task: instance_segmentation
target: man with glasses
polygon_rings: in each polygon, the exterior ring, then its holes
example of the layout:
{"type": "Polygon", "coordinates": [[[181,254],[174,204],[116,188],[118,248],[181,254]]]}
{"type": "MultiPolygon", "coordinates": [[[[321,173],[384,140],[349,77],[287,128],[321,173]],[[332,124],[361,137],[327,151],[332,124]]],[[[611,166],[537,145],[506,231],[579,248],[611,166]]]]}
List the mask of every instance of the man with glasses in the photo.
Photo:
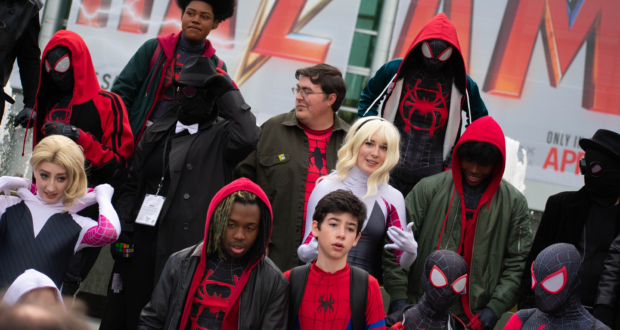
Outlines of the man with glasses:
{"type": "Polygon", "coordinates": [[[590,310],[594,307],[599,279],[604,269],[604,262],[612,242],[620,232],[620,134],[600,128],[591,139],[581,139],[579,143],[586,156],[580,160],[581,172],[584,176],[585,185],[578,191],[561,192],[548,198],[544,213],[529,255],[521,282],[521,296],[519,300],[519,309],[535,307],[534,294],[531,288],[531,264],[539,253],[548,246],[560,242],[573,244],[583,256],[583,265],[580,276],[582,282],[580,292],[581,303],[590,310]]]}
{"type": "Polygon", "coordinates": [[[271,118],[261,126],[263,132],[257,149],[236,168],[236,176],[246,177],[257,183],[266,193],[273,207],[273,233],[268,249],[269,258],[284,272],[300,264],[296,252],[304,234],[307,202],[318,178],[326,175],[334,169],[338,157],[337,152],[342,143],[349,128],[348,124],[339,118],[336,114],[346,94],[346,84],[339,69],[326,64],[319,64],[314,66],[298,69],[294,75],[299,82],[292,89],[295,96],[295,108],[288,112],[271,118]]]}

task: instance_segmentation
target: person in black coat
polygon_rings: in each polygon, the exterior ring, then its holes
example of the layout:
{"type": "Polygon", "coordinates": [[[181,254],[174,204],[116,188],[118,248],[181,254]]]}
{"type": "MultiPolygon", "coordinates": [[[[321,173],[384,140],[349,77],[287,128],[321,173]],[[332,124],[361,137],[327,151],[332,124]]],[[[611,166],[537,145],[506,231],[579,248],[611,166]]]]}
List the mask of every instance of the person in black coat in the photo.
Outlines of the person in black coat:
{"type": "MultiPolygon", "coordinates": [[[[39,66],[41,53],[38,43],[38,36],[40,31],[39,12],[44,4],[39,0],[22,1],[18,0],[0,1],[0,22],[2,22],[2,32],[0,36],[0,77],[2,81],[2,86],[6,86],[11,74],[16,58],[18,62],[20,76],[24,97],[24,108],[17,116],[14,125],[20,124],[25,128],[35,103],[35,98],[37,91],[40,70],[39,66]]],[[[2,90],[0,96],[0,121],[4,112],[5,101],[13,104],[14,100],[2,90]]]]}
{"type": "Polygon", "coordinates": [[[594,308],[593,315],[612,329],[620,329],[620,242],[620,234],[614,241],[611,246],[605,264],[605,269],[600,278],[596,300],[596,304],[594,308]]]}
{"type": "Polygon", "coordinates": [[[575,246],[583,258],[583,266],[580,276],[582,283],[580,289],[581,304],[591,311],[595,304],[596,294],[600,276],[603,271],[605,258],[614,239],[620,232],[620,134],[600,128],[591,139],[581,139],[579,143],[586,156],[580,160],[581,171],[584,176],[585,185],[578,191],[560,193],[549,197],[521,279],[520,297],[518,303],[519,309],[535,307],[534,294],[531,288],[531,264],[542,250],[555,243],[568,243],[575,246]]]}
{"type": "Polygon", "coordinates": [[[116,259],[105,313],[100,329],[136,329],[141,309],[146,305],[168,259],[173,253],[198,243],[203,239],[207,210],[212,197],[223,187],[233,181],[234,167],[252,152],[257,146],[261,130],[257,127],[255,117],[239,92],[226,75],[218,75],[212,61],[206,57],[190,57],[184,64],[177,83],[176,96],[180,102],[146,130],[133,156],[133,163],[126,183],[122,189],[116,207],[123,228],[118,243],[111,246],[116,259]],[[152,205],[151,200],[160,200],[164,198],[160,211],[150,216],[141,209],[146,205],[152,205]],[[227,113],[228,119],[218,118],[218,112],[213,106],[217,97],[220,109],[227,113]]]}

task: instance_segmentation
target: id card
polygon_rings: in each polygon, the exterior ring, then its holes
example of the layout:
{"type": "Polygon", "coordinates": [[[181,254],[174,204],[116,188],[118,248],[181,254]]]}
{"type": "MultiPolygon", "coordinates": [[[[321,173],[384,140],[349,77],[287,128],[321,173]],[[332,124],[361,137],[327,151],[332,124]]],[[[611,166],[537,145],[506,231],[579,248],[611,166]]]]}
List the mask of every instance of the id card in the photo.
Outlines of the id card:
{"type": "Polygon", "coordinates": [[[147,193],[144,200],[136,220],[135,223],[151,226],[155,226],[157,220],[163,206],[166,197],[148,194],[147,193]]]}

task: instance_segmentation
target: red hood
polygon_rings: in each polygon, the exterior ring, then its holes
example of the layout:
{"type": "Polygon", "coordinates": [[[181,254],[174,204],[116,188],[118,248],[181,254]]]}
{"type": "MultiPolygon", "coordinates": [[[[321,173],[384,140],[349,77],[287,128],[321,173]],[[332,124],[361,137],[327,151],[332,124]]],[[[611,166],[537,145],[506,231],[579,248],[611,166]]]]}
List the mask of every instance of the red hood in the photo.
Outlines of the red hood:
{"type": "MultiPolygon", "coordinates": [[[[506,157],[505,137],[501,128],[497,122],[490,116],[486,116],[479,119],[470,124],[463,134],[454,148],[452,155],[452,173],[455,186],[462,198],[463,194],[462,181],[462,176],[460,164],[460,158],[457,150],[464,142],[471,141],[478,141],[491,143],[499,149],[503,158],[501,165],[496,167],[493,172],[491,182],[481,198],[478,206],[482,205],[492,198],[499,186],[504,173],[506,157]]],[[[465,213],[463,208],[463,214],[465,213]]]]}
{"type": "MultiPolygon", "coordinates": [[[[205,227],[205,242],[208,238],[209,228],[212,215],[215,210],[221,201],[231,194],[237,191],[248,191],[254,194],[258,197],[266,204],[270,211],[271,224],[273,225],[273,215],[270,203],[266,195],[260,187],[247,178],[241,178],[232,182],[224,187],[214,196],[209,205],[205,227]]],[[[206,248],[207,244],[203,244],[201,253],[200,262],[195,271],[185,305],[182,319],[180,329],[184,330],[187,322],[192,305],[194,294],[198,287],[203,277],[206,266],[206,256],[207,258],[206,248]]],[[[253,264],[247,266],[231,295],[225,314],[222,329],[226,328],[227,323],[227,317],[233,305],[238,304],[238,299],[242,291],[250,276],[252,270],[260,261],[260,259],[253,264]]],[[[271,238],[271,228],[269,236],[271,238]]]]}
{"type": "Polygon", "coordinates": [[[431,39],[441,39],[451,44],[456,50],[449,61],[456,67],[455,84],[461,94],[465,96],[466,82],[466,67],[462,56],[457,34],[455,27],[444,13],[439,13],[425,24],[410,46],[406,56],[405,56],[397,74],[396,81],[401,78],[401,71],[404,72],[416,67],[420,62],[416,63],[414,56],[411,56],[412,51],[420,51],[420,45],[423,41],[431,39]]]}
{"type": "MultiPolygon", "coordinates": [[[[88,48],[83,39],[75,32],[65,30],[61,30],[56,33],[47,44],[42,54],[44,60],[48,52],[53,48],[60,45],[69,48],[71,55],[71,65],[73,68],[75,82],[74,86],[72,104],[81,104],[95,97],[101,90],[88,48]]],[[[42,60],[40,70],[39,93],[37,98],[37,102],[41,101],[41,86],[50,84],[54,84],[49,73],[45,72],[44,61],[42,60]]]]}

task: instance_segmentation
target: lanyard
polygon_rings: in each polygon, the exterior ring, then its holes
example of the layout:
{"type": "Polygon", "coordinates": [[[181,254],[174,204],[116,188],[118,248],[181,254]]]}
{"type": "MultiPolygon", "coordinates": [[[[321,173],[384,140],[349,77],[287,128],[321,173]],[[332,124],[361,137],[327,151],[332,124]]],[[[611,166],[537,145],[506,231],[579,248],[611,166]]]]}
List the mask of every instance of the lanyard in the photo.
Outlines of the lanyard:
{"type": "Polygon", "coordinates": [[[161,179],[157,187],[157,190],[155,196],[157,196],[161,189],[163,185],[164,178],[169,166],[169,161],[167,164],[166,161],[166,156],[167,146],[170,139],[171,134],[169,133],[165,141],[162,158],[162,169],[163,167],[162,175],[161,179]]]}

